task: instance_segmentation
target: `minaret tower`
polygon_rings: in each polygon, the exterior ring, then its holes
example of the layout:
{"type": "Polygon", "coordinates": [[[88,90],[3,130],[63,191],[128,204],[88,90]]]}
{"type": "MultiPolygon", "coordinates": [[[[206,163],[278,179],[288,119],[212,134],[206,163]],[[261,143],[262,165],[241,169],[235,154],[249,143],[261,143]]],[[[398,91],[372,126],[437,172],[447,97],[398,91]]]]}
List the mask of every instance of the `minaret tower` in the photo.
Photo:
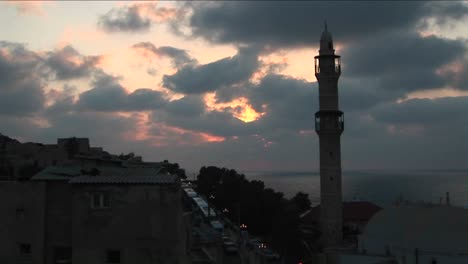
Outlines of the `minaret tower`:
{"type": "Polygon", "coordinates": [[[341,67],[340,56],[336,55],[333,46],[332,35],[328,32],[326,21],[325,27],[320,40],[320,46],[319,55],[315,57],[315,75],[319,84],[319,111],[315,113],[315,127],[316,131],[319,136],[320,154],[320,179],[321,201],[320,221],[322,237],[321,239],[324,249],[336,247],[340,245],[342,240],[342,209],[341,154],[340,137],[344,129],[344,119],[343,112],[339,111],[338,94],[338,87],[337,83],[341,73],[341,67]]]}

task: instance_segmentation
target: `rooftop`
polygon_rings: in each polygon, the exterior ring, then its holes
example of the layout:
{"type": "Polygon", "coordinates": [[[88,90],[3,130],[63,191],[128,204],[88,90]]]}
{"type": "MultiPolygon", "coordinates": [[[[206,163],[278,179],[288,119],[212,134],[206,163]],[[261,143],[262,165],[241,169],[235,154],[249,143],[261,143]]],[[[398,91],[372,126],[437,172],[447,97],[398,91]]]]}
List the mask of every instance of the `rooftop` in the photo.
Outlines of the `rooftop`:
{"type": "Polygon", "coordinates": [[[75,166],[50,166],[40,172],[31,178],[32,181],[67,181],[72,184],[171,184],[177,182],[177,176],[173,175],[160,173],[156,168],[142,168],[104,167],[98,167],[97,170],[99,174],[95,176],[86,174],[81,167],[75,166]]]}
{"type": "Polygon", "coordinates": [[[388,244],[395,248],[418,248],[423,251],[456,252],[468,254],[468,210],[461,207],[442,206],[438,207],[415,207],[402,207],[388,208],[380,211],[369,221],[362,236],[362,238],[366,245],[388,244]]]}

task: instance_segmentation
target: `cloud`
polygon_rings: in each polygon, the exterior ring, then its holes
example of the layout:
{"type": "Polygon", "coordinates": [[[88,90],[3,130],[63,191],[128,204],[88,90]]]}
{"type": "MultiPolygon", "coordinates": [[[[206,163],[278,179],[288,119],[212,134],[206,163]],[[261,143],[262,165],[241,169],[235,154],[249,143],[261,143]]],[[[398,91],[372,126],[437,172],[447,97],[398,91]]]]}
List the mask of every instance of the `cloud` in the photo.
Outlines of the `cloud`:
{"type": "Polygon", "coordinates": [[[365,78],[378,79],[378,84],[386,89],[410,91],[443,87],[448,81],[442,76],[435,73],[437,69],[456,60],[467,51],[465,41],[444,39],[434,36],[423,37],[415,33],[397,33],[393,34],[378,35],[367,38],[360,42],[356,42],[345,48],[342,55],[345,63],[343,69],[345,74],[354,78],[365,78]]]}
{"type": "Polygon", "coordinates": [[[221,43],[268,45],[274,47],[316,45],[319,37],[312,32],[320,32],[323,27],[323,20],[327,19],[330,28],[343,42],[358,41],[363,38],[383,32],[406,31],[420,28],[422,19],[428,17],[443,18],[447,21],[459,18],[468,13],[468,7],[460,2],[441,3],[423,2],[398,3],[392,2],[298,2],[257,2],[233,2],[201,3],[192,5],[193,15],[189,18],[188,25],[192,31],[193,37],[201,37],[213,42],[221,43]]]}
{"type": "Polygon", "coordinates": [[[232,57],[228,57],[208,64],[192,66],[194,65],[185,66],[180,69],[173,75],[163,75],[163,85],[167,88],[175,92],[189,94],[198,94],[213,91],[240,83],[248,80],[259,66],[259,64],[256,51],[251,49],[240,49],[236,55],[232,57]]]}
{"type": "Polygon", "coordinates": [[[33,52],[26,49],[23,45],[15,43],[0,41],[0,115],[29,115],[42,109],[45,101],[43,90],[44,85],[40,68],[42,60],[40,56],[33,52]]]}
{"type": "Polygon", "coordinates": [[[314,106],[318,105],[316,93],[316,83],[310,83],[280,75],[269,74],[258,85],[248,84],[244,89],[245,100],[243,104],[235,104],[231,102],[222,103],[223,107],[206,108],[206,102],[198,95],[187,95],[183,98],[172,101],[166,105],[162,111],[155,111],[151,118],[156,122],[163,122],[171,126],[179,127],[186,130],[203,132],[224,137],[261,135],[268,136],[274,131],[288,131],[288,133],[297,133],[301,130],[313,130],[313,114],[318,110],[314,106]],[[258,118],[247,122],[242,121],[236,115],[238,108],[245,108],[248,104],[258,113],[262,113],[258,118]]]}
{"type": "Polygon", "coordinates": [[[449,97],[433,99],[415,99],[409,100],[399,103],[388,103],[375,108],[371,112],[375,119],[380,122],[395,124],[416,124],[429,125],[434,124],[453,125],[459,122],[466,122],[468,119],[465,115],[468,110],[468,96],[461,96],[459,97],[449,97]]]}
{"type": "Polygon", "coordinates": [[[51,52],[49,52],[45,61],[45,65],[49,67],[55,74],[55,78],[58,80],[68,80],[78,78],[87,77],[91,75],[95,69],[96,64],[100,61],[100,56],[83,56],[69,44],[61,49],[51,52]]]}
{"type": "Polygon", "coordinates": [[[313,119],[314,113],[318,110],[317,83],[310,83],[303,80],[299,80],[281,75],[273,74],[269,74],[262,79],[258,86],[254,86],[248,89],[248,96],[249,101],[257,112],[265,112],[261,119],[255,122],[259,124],[259,129],[261,133],[274,129],[285,129],[297,132],[300,130],[308,130],[313,129],[313,119]]]}
{"type": "Polygon", "coordinates": [[[141,42],[132,46],[133,48],[138,49],[149,52],[158,57],[165,56],[171,58],[173,62],[173,67],[179,68],[183,66],[192,65],[196,64],[197,62],[196,60],[190,57],[186,50],[176,48],[168,46],[157,47],[150,42],[141,42]]]}
{"type": "Polygon", "coordinates": [[[236,118],[228,111],[210,111],[206,109],[204,100],[200,96],[192,95],[188,95],[183,98],[169,102],[162,111],[154,111],[151,118],[155,123],[164,123],[170,126],[177,127],[185,130],[201,132],[223,137],[233,136],[246,133],[244,131],[248,129],[249,125],[236,118]]]}
{"type": "Polygon", "coordinates": [[[110,32],[148,32],[153,23],[160,23],[171,19],[176,16],[177,10],[173,8],[168,8],[164,7],[158,8],[156,3],[140,3],[138,4],[134,4],[113,8],[105,14],[100,16],[98,22],[98,26],[105,31],[110,32]]]}
{"type": "Polygon", "coordinates": [[[13,6],[16,8],[18,14],[23,15],[29,14],[34,15],[41,16],[45,14],[43,7],[46,2],[37,0],[35,1],[6,1],[2,3],[13,6]]]}
{"type": "Polygon", "coordinates": [[[118,111],[139,111],[157,109],[163,106],[167,102],[164,98],[164,94],[158,91],[150,89],[141,88],[129,93],[119,84],[118,79],[106,74],[102,74],[97,76],[93,82],[93,88],[80,94],[79,99],[76,104],[79,109],[107,112],[118,111]]]}
{"type": "MultiPolygon", "coordinates": [[[[55,138],[76,136],[77,137],[89,137],[93,146],[107,146],[107,150],[115,151],[119,148],[117,142],[121,142],[127,134],[135,134],[139,128],[138,124],[139,120],[136,116],[123,116],[112,113],[92,112],[70,112],[68,113],[64,113],[48,118],[49,126],[39,129],[36,135],[30,135],[30,137],[40,138],[45,141],[54,141],[57,139],[55,138]]],[[[120,151],[127,151],[118,149],[120,151]]]]}

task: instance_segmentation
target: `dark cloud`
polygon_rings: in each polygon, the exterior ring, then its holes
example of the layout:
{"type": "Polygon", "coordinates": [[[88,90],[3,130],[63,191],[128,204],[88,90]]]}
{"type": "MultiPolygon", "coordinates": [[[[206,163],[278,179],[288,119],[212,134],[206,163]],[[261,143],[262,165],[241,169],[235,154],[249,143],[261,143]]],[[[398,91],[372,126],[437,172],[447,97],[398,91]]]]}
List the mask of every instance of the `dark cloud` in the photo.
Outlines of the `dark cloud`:
{"type": "Polygon", "coordinates": [[[67,80],[76,78],[89,77],[95,69],[94,67],[101,57],[97,56],[83,56],[76,50],[72,46],[68,45],[63,48],[49,53],[45,61],[45,65],[49,67],[55,74],[55,78],[58,80],[67,80]]]}
{"type": "Polygon", "coordinates": [[[45,95],[50,99],[54,101],[53,105],[49,105],[45,110],[44,115],[48,117],[53,117],[53,116],[74,111],[75,102],[75,98],[74,94],[78,88],[75,86],[73,86],[66,84],[60,89],[52,89],[45,95]]]}
{"type": "Polygon", "coordinates": [[[151,21],[150,18],[142,16],[138,5],[132,5],[119,8],[114,8],[109,11],[105,14],[99,17],[98,26],[104,30],[108,32],[139,32],[148,31],[151,25],[151,21]]]}
{"type": "Polygon", "coordinates": [[[170,126],[181,128],[187,130],[206,133],[218,136],[234,136],[243,134],[252,133],[252,124],[244,122],[236,118],[228,111],[208,111],[205,109],[204,102],[200,100],[198,105],[196,99],[180,100],[173,101],[166,107],[165,111],[154,111],[152,117],[153,121],[158,123],[162,122],[170,126]]]}
{"type": "Polygon", "coordinates": [[[453,40],[445,39],[434,36],[422,37],[415,33],[397,33],[393,34],[378,35],[364,39],[360,42],[356,42],[345,48],[342,55],[344,65],[343,70],[345,75],[357,78],[365,78],[377,80],[378,85],[384,88],[395,90],[412,91],[420,89],[442,88],[447,81],[443,76],[436,74],[437,69],[458,59],[460,55],[466,53],[466,47],[464,42],[460,40],[453,40]]]}
{"type": "Polygon", "coordinates": [[[431,125],[436,124],[453,125],[460,122],[468,123],[468,118],[466,114],[468,111],[468,96],[461,96],[459,97],[446,97],[434,99],[413,99],[398,103],[388,103],[375,108],[371,112],[377,121],[392,124],[412,124],[431,125]]]}
{"type": "Polygon", "coordinates": [[[24,80],[30,81],[31,79],[40,78],[39,69],[42,59],[39,55],[29,50],[22,44],[4,41],[0,41],[0,48],[2,52],[0,54],[0,71],[1,85],[3,89],[11,89],[15,87],[24,80]]]}
{"type": "Polygon", "coordinates": [[[175,8],[170,8],[162,7],[158,8],[156,3],[146,2],[148,3],[143,3],[133,4],[112,9],[105,14],[100,16],[97,25],[107,32],[145,32],[149,30],[154,23],[159,23],[168,21],[178,16],[184,15],[175,8]]]}
{"type": "Polygon", "coordinates": [[[0,114],[7,114],[22,115],[31,114],[38,111],[42,109],[44,104],[44,95],[41,87],[39,83],[35,82],[30,82],[18,86],[14,89],[10,89],[0,90],[0,114]]]}
{"type": "Polygon", "coordinates": [[[127,136],[136,134],[139,124],[139,119],[134,116],[125,117],[111,113],[89,112],[71,112],[57,115],[49,119],[49,126],[44,128],[37,129],[37,135],[29,135],[32,137],[39,138],[47,142],[54,142],[57,138],[74,136],[79,137],[89,137],[93,146],[105,146],[107,150],[112,151],[127,152],[128,150],[120,150],[117,142],[122,142],[127,136]]]}
{"type": "Polygon", "coordinates": [[[204,113],[205,109],[205,103],[203,97],[199,95],[188,95],[180,99],[172,101],[166,105],[165,109],[169,114],[179,116],[188,116],[186,117],[194,116],[198,116],[204,113]]]}
{"type": "Polygon", "coordinates": [[[339,103],[342,110],[346,112],[355,111],[366,111],[379,104],[391,101],[395,101],[400,98],[402,98],[404,93],[400,90],[384,89],[380,81],[375,77],[363,78],[351,78],[344,76],[340,78],[338,85],[339,89],[339,103]]]}
{"type": "Polygon", "coordinates": [[[468,130],[467,119],[463,114],[466,110],[466,97],[464,98],[441,98],[432,100],[420,99],[410,100],[399,104],[395,103],[380,106],[370,111],[370,115],[361,119],[350,119],[348,114],[342,139],[343,160],[347,164],[343,167],[372,168],[389,169],[401,168],[410,169],[422,168],[431,169],[466,168],[464,159],[468,153],[468,145],[464,139],[468,130]]]}
{"type": "Polygon", "coordinates": [[[194,66],[192,65],[181,68],[174,75],[163,75],[163,83],[166,88],[176,92],[188,94],[198,94],[213,91],[236,84],[247,81],[252,75],[258,67],[259,64],[257,56],[257,51],[250,49],[240,49],[239,52],[235,56],[226,58],[207,64],[194,66]]]}
{"type": "Polygon", "coordinates": [[[162,92],[150,89],[141,88],[129,93],[119,84],[117,78],[104,74],[96,78],[93,83],[93,88],[80,94],[78,102],[76,103],[78,108],[83,110],[106,111],[132,111],[151,110],[159,108],[166,103],[162,92]]]}
{"type": "Polygon", "coordinates": [[[273,129],[286,129],[298,132],[302,129],[306,130],[313,128],[313,119],[314,113],[318,110],[317,83],[310,83],[303,80],[299,80],[281,75],[270,74],[266,76],[261,80],[260,84],[249,89],[249,93],[248,98],[254,108],[258,112],[265,112],[265,115],[258,121],[259,127],[262,131],[267,131],[273,129]]]}
{"type": "Polygon", "coordinates": [[[37,54],[26,49],[23,45],[9,42],[2,42],[0,44],[0,114],[15,115],[29,115],[42,109],[45,101],[43,90],[44,83],[42,78],[41,69],[42,59],[37,54]]]}
{"type": "Polygon", "coordinates": [[[173,65],[177,68],[190,64],[190,65],[198,63],[197,61],[189,56],[186,50],[176,48],[168,46],[157,47],[153,44],[149,42],[141,42],[131,46],[134,48],[142,49],[150,52],[157,56],[166,56],[172,59],[173,65]]]}
{"type": "Polygon", "coordinates": [[[431,2],[381,2],[315,2],[259,2],[254,1],[250,2],[232,2],[200,3],[193,5],[193,13],[188,23],[195,37],[201,37],[217,43],[260,44],[280,47],[291,46],[316,45],[319,37],[315,32],[321,32],[323,21],[327,19],[332,30],[342,41],[347,42],[383,32],[406,31],[420,27],[421,19],[427,17],[443,18],[447,20],[457,19],[468,13],[468,8],[460,2],[454,2],[439,4],[431,2]]]}
{"type": "Polygon", "coordinates": [[[233,112],[239,109],[231,107],[210,111],[205,108],[205,103],[201,96],[190,95],[178,100],[173,101],[167,104],[163,111],[156,111],[153,115],[153,120],[157,122],[163,122],[169,125],[189,130],[202,132],[224,137],[256,135],[272,136],[274,130],[278,137],[281,130],[290,133],[297,133],[301,130],[308,130],[313,129],[313,114],[318,110],[313,107],[318,105],[316,93],[316,84],[279,75],[268,75],[257,85],[252,84],[245,88],[245,96],[256,111],[264,114],[260,119],[246,123],[233,116],[233,112]]]}

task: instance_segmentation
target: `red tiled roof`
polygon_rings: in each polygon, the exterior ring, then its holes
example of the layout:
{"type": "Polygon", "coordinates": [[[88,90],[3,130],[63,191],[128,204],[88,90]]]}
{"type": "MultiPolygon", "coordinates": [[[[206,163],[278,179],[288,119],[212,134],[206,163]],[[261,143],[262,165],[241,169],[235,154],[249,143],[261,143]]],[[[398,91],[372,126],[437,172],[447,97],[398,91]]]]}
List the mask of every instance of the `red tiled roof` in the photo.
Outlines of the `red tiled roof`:
{"type": "MultiPolygon", "coordinates": [[[[354,201],[350,202],[343,202],[343,214],[344,222],[353,221],[367,221],[376,213],[382,208],[370,202],[366,201],[354,201]]],[[[319,218],[320,212],[320,205],[311,208],[310,212],[303,217],[302,220],[303,223],[308,223],[317,222],[319,218]]]]}

